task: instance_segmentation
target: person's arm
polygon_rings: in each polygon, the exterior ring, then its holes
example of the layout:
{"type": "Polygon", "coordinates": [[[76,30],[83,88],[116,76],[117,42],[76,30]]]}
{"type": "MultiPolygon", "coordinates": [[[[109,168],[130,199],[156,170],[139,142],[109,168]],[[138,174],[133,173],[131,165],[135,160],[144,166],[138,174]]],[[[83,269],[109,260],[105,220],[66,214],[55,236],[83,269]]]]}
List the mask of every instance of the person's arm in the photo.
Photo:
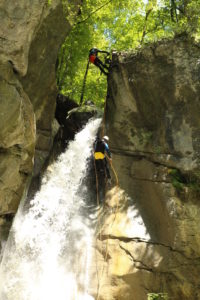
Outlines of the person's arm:
{"type": "Polygon", "coordinates": [[[110,53],[108,51],[102,50],[97,49],[97,51],[101,53],[105,53],[109,55],[110,53]]]}
{"type": "Polygon", "coordinates": [[[105,150],[108,155],[109,158],[112,159],[112,157],[109,147],[107,143],[103,143],[105,144],[105,150]]]}

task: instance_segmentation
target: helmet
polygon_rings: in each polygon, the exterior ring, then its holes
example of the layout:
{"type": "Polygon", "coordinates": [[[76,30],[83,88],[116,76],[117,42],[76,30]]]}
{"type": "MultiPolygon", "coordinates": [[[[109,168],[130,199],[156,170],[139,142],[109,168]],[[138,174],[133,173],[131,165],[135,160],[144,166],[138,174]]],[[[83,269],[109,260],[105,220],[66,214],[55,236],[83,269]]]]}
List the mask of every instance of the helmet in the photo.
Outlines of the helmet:
{"type": "Polygon", "coordinates": [[[108,142],[109,141],[109,137],[108,136],[104,136],[103,139],[104,140],[108,142]]]}

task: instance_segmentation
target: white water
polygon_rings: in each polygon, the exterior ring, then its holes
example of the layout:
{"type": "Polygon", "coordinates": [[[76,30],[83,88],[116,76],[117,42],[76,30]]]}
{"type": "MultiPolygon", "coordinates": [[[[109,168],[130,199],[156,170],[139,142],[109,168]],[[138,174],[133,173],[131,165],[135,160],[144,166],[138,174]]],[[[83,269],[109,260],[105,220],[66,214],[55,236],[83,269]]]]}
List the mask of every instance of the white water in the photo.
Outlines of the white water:
{"type": "Polygon", "coordinates": [[[57,162],[50,166],[49,170],[43,179],[41,189],[31,202],[31,206],[27,212],[23,212],[23,207],[20,208],[16,216],[4,253],[3,259],[0,268],[0,300],[88,300],[93,298],[87,294],[87,289],[89,277],[88,274],[92,237],[92,228],[88,219],[81,213],[81,209],[87,204],[81,194],[80,189],[84,190],[83,186],[81,187],[82,179],[86,176],[87,160],[91,154],[93,142],[98,128],[100,124],[100,119],[90,121],[84,129],[76,135],[75,140],[70,143],[66,152],[60,156],[57,162]]]}

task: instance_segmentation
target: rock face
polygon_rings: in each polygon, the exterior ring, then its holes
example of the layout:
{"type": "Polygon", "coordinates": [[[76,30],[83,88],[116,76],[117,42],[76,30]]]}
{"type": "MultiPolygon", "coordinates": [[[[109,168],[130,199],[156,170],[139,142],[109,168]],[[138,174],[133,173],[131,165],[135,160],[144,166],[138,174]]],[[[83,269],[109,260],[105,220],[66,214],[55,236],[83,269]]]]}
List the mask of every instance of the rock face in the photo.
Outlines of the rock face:
{"type": "MultiPolygon", "coordinates": [[[[11,2],[4,0],[0,3],[1,26],[0,31],[0,121],[1,128],[0,133],[0,217],[0,226],[1,236],[4,235],[4,227],[7,228],[8,215],[15,213],[26,187],[28,180],[33,170],[33,159],[34,161],[34,176],[39,173],[48,155],[52,145],[53,135],[53,131],[52,126],[54,119],[56,100],[55,67],[59,48],[64,40],[71,27],[64,14],[61,0],[53,0],[50,5],[47,0],[35,0],[31,1],[23,0],[18,0],[11,2]]],[[[75,1],[73,5],[73,12],[77,10],[79,1],[75,1]]]]}
{"type": "Polygon", "coordinates": [[[1,80],[0,85],[0,105],[1,117],[0,121],[1,125],[0,138],[0,157],[1,155],[0,164],[0,220],[1,236],[5,237],[4,228],[7,233],[7,219],[11,220],[7,215],[13,215],[16,211],[25,189],[29,175],[31,174],[33,166],[33,160],[35,144],[35,117],[31,103],[21,84],[13,72],[10,62],[3,64],[0,73],[1,80]]]}
{"type": "Polygon", "coordinates": [[[54,140],[54,144],[51,152],[50,161],[54,161],[61,153],[65,151],[68,144],[74,138],[75,134],[81,130],[85,126],[89,119],[96,117],[102,117],[102,112],[95,105],[91,104],[84,104],[84,106],[80,106],[75,102],[67,97],[59,94],[57,97],[57,103],[56,108],[55,117],[60,126],[54,140]]]}
{"type": "Polygon", "coordinates": [[[98,299],[126,299],[145,300],[149,292],[167,292],[170,298],[178,300],[200,299],[200,292],[198,275],[200,271],[200,243],[199,234],[200,222],[199,218],[200,210],[200,184],[200,141],[199,137],[200,123],[200,61],[200,46],[186,37],[180,37],[170,41],[164,41],[148,46],[134,53],[114,53],[112,69],[109,79],[109,87],[106,113],[107,133],[110,137],[110,144],[113,155],[113,164],[119,177],[120,189],[110,191],[107,196],[107,209],[102,212],[103,224],[98,242],[99,248],[98,256],[101,263],[106,266],[101,280],[101,286],[98,299]]]}

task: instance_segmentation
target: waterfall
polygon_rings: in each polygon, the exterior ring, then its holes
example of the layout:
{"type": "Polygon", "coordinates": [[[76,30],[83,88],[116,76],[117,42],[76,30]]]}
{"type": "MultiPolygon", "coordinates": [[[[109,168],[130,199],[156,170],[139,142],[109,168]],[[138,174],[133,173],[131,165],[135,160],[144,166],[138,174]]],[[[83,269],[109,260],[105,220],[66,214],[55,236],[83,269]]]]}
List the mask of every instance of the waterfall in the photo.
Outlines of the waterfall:
{"type": "Polygon", "coordinates": [[[31,201],[27,212],[22,203],[13,223],[0,268],[0,300],[88,300],[93,298],[87,294],[87,289],[89,277],[88,273],[91,253],[91,247],[93,231],[90,220],[83,212],[87,210],[87,202],[85,198],[86,190],[83,180],[86,175],[88,159],[91,155],[93,143],[101,120],[90,120],[83,130],[76,134],[75,139],[69,145],[68,149],[48,169],[42,181],[40,190],[31,201]]]}

